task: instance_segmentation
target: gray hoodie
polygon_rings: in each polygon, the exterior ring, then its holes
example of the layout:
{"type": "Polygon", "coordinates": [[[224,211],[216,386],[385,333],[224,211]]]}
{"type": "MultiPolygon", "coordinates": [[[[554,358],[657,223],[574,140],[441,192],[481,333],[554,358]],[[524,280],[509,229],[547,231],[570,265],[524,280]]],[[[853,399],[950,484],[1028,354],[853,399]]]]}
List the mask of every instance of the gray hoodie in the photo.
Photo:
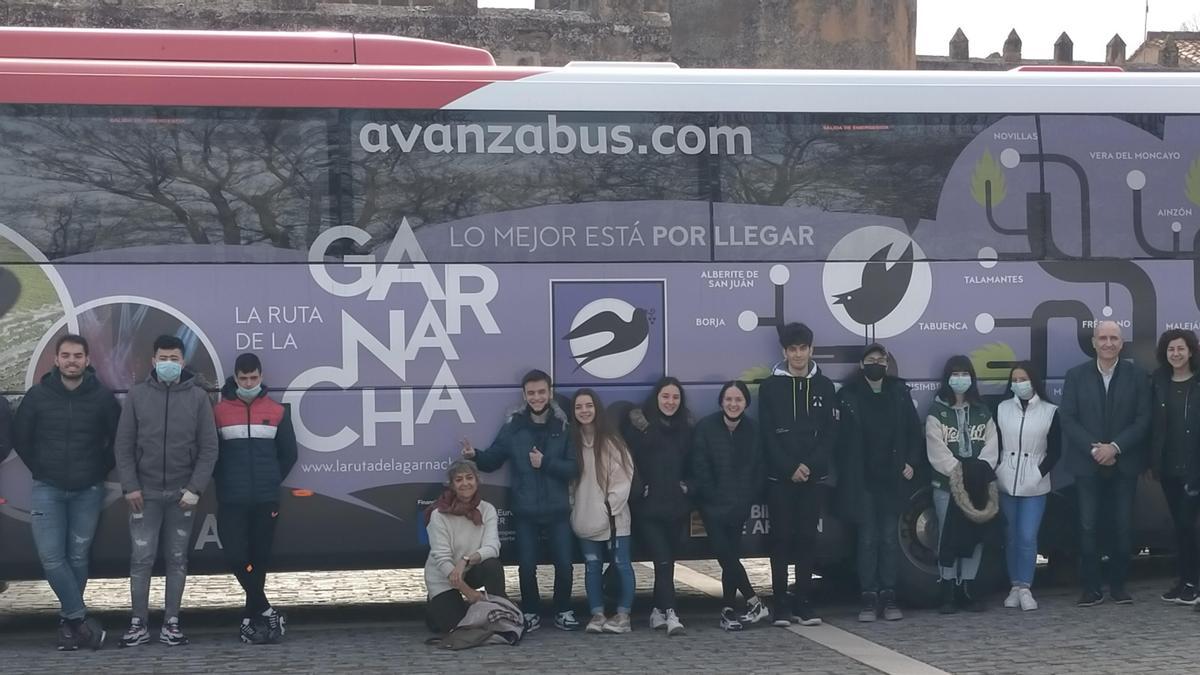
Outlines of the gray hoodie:
{"type": "Polygon", "coordinates": [[[143,490],[155,493],[177,493],[185,489],[200,495],[210,481],[218,455],[218,442],[212,407],[208,394],[190,371],[184,370],[179,381],[169,386],[159,382],[154,372],[143,382],[133,386],[126,397],[116,434],[115,451],[118,474],[124,493],[143,490]]]}

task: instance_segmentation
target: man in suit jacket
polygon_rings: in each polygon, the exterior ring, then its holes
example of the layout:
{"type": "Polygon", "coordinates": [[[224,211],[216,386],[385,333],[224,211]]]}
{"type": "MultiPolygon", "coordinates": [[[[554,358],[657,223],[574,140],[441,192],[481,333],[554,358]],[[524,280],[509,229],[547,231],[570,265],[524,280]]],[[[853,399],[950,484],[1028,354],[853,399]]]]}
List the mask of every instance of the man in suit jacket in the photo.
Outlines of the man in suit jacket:
{"type": "Polygon", "coordinates": [[[1083,590],[1077,606],[1090,607],[1103,603],[1099,545],[1097,541],[1102,505],[1112,505],[1103,512],[1113,519],[1103,529],[1112,531],[1108,573],[1111,599],[1118,604],[1129,604],[1133,600],[1124,589],[1132,547],[1132,515],[1137,478],[1147,467],[1146,441],[1151,415],[1148,377],[1140,368],[1119,358],[1123,343],[1120,325],[1112,321],[1096,322],[1092,342],[1098,357],[1073,368],[1066,375],[1060,412],[1063,435],[1063,452],[1066,468],[1075,477],[1080,523],[1081,582],[1083,590]]]}

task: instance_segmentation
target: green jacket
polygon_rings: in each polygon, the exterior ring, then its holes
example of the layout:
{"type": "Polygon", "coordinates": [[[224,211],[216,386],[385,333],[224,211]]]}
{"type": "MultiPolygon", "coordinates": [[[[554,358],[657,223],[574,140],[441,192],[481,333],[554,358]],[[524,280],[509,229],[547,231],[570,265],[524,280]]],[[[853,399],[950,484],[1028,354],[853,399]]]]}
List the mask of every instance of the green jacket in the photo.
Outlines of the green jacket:
{"type": "Polygon", "coordinates": [[[932,469],[932,485],[940,489],[948,489],[948,475],[957,463],[965,459],[982,459],[994,468],[997,464],[999,448],[997,431],[990,411],[986,405],[979,404],[967,406],[967,422],[969,443],[961,443],[958,425],[958,413],[951,405],[940,399],[935,399],[930,408],[926,420],[926,448],[932,469]]]}

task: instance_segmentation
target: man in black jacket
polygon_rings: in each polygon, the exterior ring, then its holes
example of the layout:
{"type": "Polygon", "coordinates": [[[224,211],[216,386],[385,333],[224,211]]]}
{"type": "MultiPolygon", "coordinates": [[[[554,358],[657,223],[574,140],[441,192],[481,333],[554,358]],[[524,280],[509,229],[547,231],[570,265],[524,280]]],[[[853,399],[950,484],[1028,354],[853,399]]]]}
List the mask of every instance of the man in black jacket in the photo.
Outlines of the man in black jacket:
{"type": "Polygon", "coordinates": [[[897,524],[901,507],[909,495],[909,482],[925,453],[923,431],[907,383],[888,374],[888,352],[878,342],[867,347],[863,354],[860,371],[839,392],[840,410],[837,499],[843,519],[857,524],[856,562],[862,597],[859,621],[874,621],[881,613],[886,620],[902,619],[895,595],[900,554],[897,524]]]}
{"type": "Polygon", "coordinates": [[[1108,573],[1111,599],[1118,604],[1130,604],[1132,600],[1125,587],[1132,546],[1132,516],[1137,479],[1147,466],[1145,443],[1151,415],[1148,377],[1141,369],[1119,358],[1123,342],[1120,325],[1112,321],[1096,322],[1092,341],[1097,357],[1067,371],[1059,413],[1063,431],[1063,450],[1066,468],[1075,477],[1080,523],[1081,572],[1082,594],[1077,604],[1083,608],[1103,603],[1098,532],[1102,529],[1112,531],[1108,573]],[[1114,522],[1101,525],[1098,520],[1102,513],[1110,513],[1114,522]]]}
{"type": "Polygon", "coordinates": [[[113,443],[121,408],[112,393],[99,382],[90,366],[87,341],[81,336],[66,334],[56,342],[55,367],[27,392],[18,408],[15,423],[16,450],[32,474],[31,523],[33,537],[46,578],[61,604],[58,650],[74,650],[83,645],[97,650],[104,644],[105,632],[96,619],[87,616],[83,595],[88,578],[90,550],[106,495],[104,479],[114,466],[113,443]]]}
{"type": "Polygon", "coordinates": [[[810,605],[809,596],[824,483],[828,477],[838,415],[835,387],[811,360],[813,332],[803,323],[791,323],[779,328],[779,338],[785,360],[775,367],[772,375],[761,384],[759,394],[759,418],[767,464],[767,494],[770,518],[772,584],[774,599],[774,625],[782,627],[794,622],[816,626],[822,622],[810,605]],[[787,590],[789,566],[795,564],[795,598],[789,603],[787,590]]]}

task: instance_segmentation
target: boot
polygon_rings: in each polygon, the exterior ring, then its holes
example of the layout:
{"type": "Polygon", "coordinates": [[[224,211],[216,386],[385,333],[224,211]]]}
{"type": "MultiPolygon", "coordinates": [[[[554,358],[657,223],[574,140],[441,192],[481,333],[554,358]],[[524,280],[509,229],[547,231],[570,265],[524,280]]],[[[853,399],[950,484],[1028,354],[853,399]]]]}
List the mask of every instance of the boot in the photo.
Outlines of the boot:
{"type": "Polygon", "coordinates": [[[954,580],[944,579],[939,582],[940,598],[939,613],[944,614],[955,614],[958,610],[956,603],[956,589],[957,585],[954,580]]]}
{"type": "Polygon", "coordinates": [[[977,583],[973,580],[964,581],[959,587],[960,591],[960,607],[969,612],[983,612],[986,608],[980,600],[977,583]]]}

